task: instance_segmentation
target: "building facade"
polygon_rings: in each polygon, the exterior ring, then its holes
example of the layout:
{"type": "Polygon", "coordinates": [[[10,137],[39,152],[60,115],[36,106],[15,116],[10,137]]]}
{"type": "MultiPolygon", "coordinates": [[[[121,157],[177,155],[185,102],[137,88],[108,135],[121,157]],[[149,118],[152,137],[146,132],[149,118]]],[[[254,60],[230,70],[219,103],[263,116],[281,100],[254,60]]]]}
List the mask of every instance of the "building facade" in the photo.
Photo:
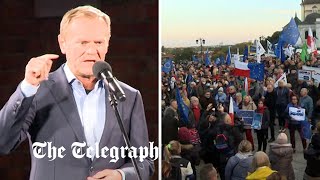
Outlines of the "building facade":
{"type": "Polygon", "coordinates": [[[294,19],[299,29],[300,33],[303,43],[306,42],[308,34],[309,27],[310,27],[313,33],[313,37],[316,37],[316,46],[320,48],[320,39],[318,39],[320,36],[320,0],[302,0],[300,6],[301,4],[301,21],[296,14],[294,19]]]}

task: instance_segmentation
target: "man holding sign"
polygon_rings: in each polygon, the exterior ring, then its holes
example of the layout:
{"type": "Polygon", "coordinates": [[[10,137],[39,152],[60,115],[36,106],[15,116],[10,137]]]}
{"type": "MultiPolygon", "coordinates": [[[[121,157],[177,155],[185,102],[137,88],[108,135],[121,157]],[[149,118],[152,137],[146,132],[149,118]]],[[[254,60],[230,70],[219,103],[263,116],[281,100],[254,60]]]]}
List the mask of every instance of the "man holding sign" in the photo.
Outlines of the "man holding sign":
{"type": "Polygon", "coordinates": [[[304,150],[306,147],[306,140],[303,136],[302,132],[301,121],[304,121],[305,119],[305,109],[301,108],[298,103],[298,97],[295,95],[294,94],[291,98],[291,102],[287,105],[287,107],[285,111],[286,117],[287,123],[288,121],[288,126],[290,134],[290,139],[294,153],[295,151],[295,133],[296,129],[298,131],[302,142],[303,148],[304,150]]]}

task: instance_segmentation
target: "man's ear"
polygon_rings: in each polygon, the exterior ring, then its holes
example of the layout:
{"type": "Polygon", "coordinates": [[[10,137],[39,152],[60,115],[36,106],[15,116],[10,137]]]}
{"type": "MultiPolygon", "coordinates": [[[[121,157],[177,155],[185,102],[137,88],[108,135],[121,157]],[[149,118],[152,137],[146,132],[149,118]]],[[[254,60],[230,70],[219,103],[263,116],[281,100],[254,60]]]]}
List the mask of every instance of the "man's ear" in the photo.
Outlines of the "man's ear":
{"type": "Polygon", "coordinates": [[[66,54],[66,43],[64,38],[60,33],[58,36],[58,40],[60,48],[62,54],[66,54]]]}

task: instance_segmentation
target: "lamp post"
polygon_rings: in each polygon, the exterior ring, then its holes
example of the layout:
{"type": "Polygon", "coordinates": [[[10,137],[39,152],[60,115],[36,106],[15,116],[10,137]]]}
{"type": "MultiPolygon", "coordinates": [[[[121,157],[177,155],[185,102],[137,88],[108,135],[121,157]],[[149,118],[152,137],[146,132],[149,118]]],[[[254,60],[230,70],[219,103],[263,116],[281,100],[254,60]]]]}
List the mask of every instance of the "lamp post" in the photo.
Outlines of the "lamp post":
{"type": "Polygon", "coordinates": [[[201,38],[200,38],[196,40],[196,44],[200,44],[200,47],[201,59],[203,63],[203,52],[202,47],[203,49],[203,44],[205,44],[205,39],[201,38]]]}

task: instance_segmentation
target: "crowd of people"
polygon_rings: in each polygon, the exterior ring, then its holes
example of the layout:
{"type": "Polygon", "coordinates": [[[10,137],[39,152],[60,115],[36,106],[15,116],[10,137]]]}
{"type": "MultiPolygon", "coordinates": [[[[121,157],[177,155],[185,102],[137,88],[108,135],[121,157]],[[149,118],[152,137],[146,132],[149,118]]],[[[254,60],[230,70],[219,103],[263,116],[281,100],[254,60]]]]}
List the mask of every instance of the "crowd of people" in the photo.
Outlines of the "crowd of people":
{"type": "MultiPolygon", "coordinates": [[[[163,152],[162,175],[163,179],[217,179],[217,175],[221,180],[238,179],[295,179],[292,163],[293,157],[297,150],[295,140],[295,130],[299,133],[303,149],[297,149],[304,152],[304,156],[307,161],[304,177],[305,179],[320,178],[320,174],[315,170],[320,162],[320,86],[317,86],[314,79],[306,81],[298,79],[298,71],[304,65],[313,64],[318,61],[313,59],[306,63],[300,60],[299,53],[283,62],[271,57],[262,57],[262,62],[265,66],[263,82],[248,78],[249,88],[245,88],[245,77],[233,75],[234,66],[222,64],[206,66],[200,63],[189,61],[174,64],[172,70],[168,73],[162,72],[162,136],[163,152]],[[311,124],[313,134],[309,144],[305,137],[302,122],[292,117],[289,112],[290,107],[305,109],[305,121],[311,124]],[[237,115],[238,110],[251,110],[262,115],[261,122],[261,127],[257,129],[246,123],[242,117],[237,115]],[[177,107],[183,102],[188,111],[187,120],[181,115],[185,112],[177,107]],[[230,101],[232,101],[235,116],[229,114],[230,101]],[[282,80],[276,81],[286,72],[287,83],[282,80]],[[201,159],[204,163],[198,173],[196,166],[200,165],[201,159]],[[256,134],[258,147],[254,146],[254,134],[256,134]],[[177,99],[177,92],[181,95],[182,102],[177,99]],[[279,131],[275,132],[275,126],[279,126],[279,131]],[[287,133],[290,138],[289,142],[287,133]]],[[[246,62],[255,60],[250,59],[246,62]]]]}

